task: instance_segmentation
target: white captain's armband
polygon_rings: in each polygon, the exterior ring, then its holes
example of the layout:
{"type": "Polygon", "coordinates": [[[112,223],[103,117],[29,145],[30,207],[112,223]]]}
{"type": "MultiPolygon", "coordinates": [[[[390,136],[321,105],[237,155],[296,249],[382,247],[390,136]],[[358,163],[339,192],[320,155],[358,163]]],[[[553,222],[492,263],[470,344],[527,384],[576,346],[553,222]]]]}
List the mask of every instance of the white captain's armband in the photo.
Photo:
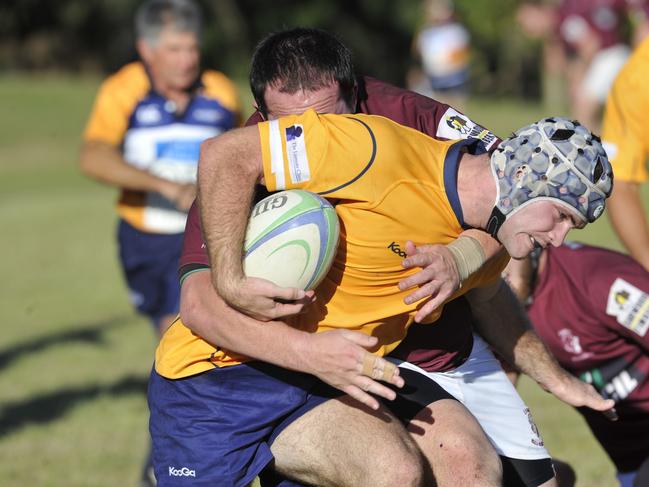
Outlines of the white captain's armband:
{"type": "Polygon", "coordinates": [[[310,169],[307,155],[303,125],[295,124],[285,128],[283,135],[281,132],[281,127],[278,120],[271,120],[269,123],[269,142],[271,161],[271,171],[275,177],[276,190],[281,190],[286,189],[285,159],[282,142],[285,141],[286,147],[286,154],[288,158],[288,168],[292,184],[298,184],[310,180],[310,169]]]}
{"type": "Polygon", "coordinates": [[[609,291],[606,313],[611,316],[615,317],[619,324],[644,337],[649,327],[649,295],[640,289],[621,278],[617,278],[612,285],[609,291]]]}

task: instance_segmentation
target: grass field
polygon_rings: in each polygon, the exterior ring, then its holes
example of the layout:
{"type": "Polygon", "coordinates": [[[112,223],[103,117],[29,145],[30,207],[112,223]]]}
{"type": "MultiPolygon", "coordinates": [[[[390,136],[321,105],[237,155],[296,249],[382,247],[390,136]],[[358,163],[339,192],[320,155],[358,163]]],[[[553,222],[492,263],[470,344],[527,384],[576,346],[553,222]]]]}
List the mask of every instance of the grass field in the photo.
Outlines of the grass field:
{"type": "MultiPolygon", "coordinates": [[[[83,178],[77,170],[79,139],[98,81],[63,77],[0,77],[0,220],[3,235],[0,244],[2,278],[0,300],[5,315],[0,350],[0,486],[136,486],[147,445],[147,409],[144,394],[156,338],[150,325],[131,311],[118,268],[114,238],[114,191],[83,178]]],[[[580,487],[615,486],[612,465],[586,429],[579,415],[526,380],[521,390],[528,401],[551,452],[558,457],[570,461],[578,472],[580,487]]],[[[467,110],[474,118],[503,134],[545,114],[539,106],[508,102],[474,103],[467,110]]],[[[619,248],[605,219],[573,237],[589,242],[619,248]]]]}

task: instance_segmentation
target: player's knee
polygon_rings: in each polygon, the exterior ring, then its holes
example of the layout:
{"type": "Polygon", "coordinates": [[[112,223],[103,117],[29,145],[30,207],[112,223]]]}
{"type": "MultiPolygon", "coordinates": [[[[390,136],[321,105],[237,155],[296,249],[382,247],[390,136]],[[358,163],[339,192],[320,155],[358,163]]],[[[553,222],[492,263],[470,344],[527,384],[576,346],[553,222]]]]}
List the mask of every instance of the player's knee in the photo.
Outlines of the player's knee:
{"type": "Polygon", "coordinates": [[[375,463],[369,468],[363,485],[374,486],[382,486],[389,487],[397,485],[402,486],[420,486],[424,485],[424,461],[420,451],[414,442],[407,441],[399,445],[392,445],[397,448],[391,448],[382,455],[380,462],[375,463]]]}
{"type": "Polygon", "coordinates": [[[492,486],[498,486],[502,485],[503,469],[500,459],[496,451],[488,441],[474,441],[474,439],[468,439],[466,441],[445,445],[446,451],[444,457],[446,462],[450,465],[456,467],[449,470],[452,472],[462,472],[463,480],[462,485],[479,487],[492,486]]]}

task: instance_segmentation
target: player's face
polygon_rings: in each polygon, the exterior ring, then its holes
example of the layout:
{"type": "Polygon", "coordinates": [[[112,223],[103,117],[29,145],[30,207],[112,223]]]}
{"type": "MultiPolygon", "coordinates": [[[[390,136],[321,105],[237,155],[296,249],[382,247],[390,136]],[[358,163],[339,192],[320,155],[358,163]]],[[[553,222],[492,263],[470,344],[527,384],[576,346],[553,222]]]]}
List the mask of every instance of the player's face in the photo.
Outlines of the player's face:
{"type": "Polygon", "coordinates": [[[550,245],[557,246],[561,245],[570,229],[575,228],[583,228],[585,223],[576,211],[572,211],[565,206],[546,200],[531,203],[514,214],[506,220],[498,233],[498,237],[510,255],[516,259],[525,258],[537,246],[544,248],[550,245]]]}
{"type": "Polygon", "coordinates": [[[189,32],[180,32],[168,28],[162,30],[155,44],[149,44],[142,40],[138,45],[140,54],[147,66],[156,85],[164,90],[186,90],[195,82],[199,74],[200,62],[199,42],[196,34],[189,32]]]}
{"type": "Polygon", "coordinates": [[[292,94],[281,92],[278,87],[267,87],[264,97],[268,114],[268,119],[272,120],[284,116],[301,114],[309,109],[312,109],[319,113],[327,113],[338,114],[351,113],[352,110],[340,95],[339,85],[336,82],[313,91],[307,90],[302,90],[292,94]]]}

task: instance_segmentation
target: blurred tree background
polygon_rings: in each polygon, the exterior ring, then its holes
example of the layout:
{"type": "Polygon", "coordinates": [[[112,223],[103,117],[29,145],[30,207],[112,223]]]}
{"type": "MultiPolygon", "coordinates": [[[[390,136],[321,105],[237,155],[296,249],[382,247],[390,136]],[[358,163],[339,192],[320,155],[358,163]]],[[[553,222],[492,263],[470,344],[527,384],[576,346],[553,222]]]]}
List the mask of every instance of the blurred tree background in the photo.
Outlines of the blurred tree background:
{"type": "MultiPolygon", "coordinates": [[[[204,65],[224,71],[238,80],[246,79],[250,55],[257,41],[270,31],[297,26],[320,27],[335,33],[353,49],[359,71],[403,86],[407,70],[413,62],[411,50],[413,36],[423,18],[420,0],[198,0],[205,14],[204,65]]],[[[0,72],[58,70],[80,73],[104,74],[135,58],[133,27],[133,15],[141,0],[22,0],[0,4],[0,72]]],[[[524,38],[516,26],[514,13],[519,0],[456,0],[457,17],[467,26],[472,36],[472,91],[478,95],[538,97],[540,88],[538,47],[524,38]]]]}

